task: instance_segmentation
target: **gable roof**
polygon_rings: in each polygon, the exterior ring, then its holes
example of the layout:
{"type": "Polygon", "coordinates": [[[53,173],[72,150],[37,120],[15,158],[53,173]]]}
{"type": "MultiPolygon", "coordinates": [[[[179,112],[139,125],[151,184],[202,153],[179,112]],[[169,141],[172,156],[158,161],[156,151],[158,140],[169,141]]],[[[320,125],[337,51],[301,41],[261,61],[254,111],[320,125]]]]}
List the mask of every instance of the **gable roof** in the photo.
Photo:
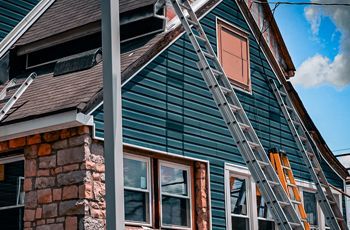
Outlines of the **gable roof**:
{"type": "MultiPolygon", "coordinates": [[[[102,62],[89,69],[54,77],[52,73],[38,76],[31,85],[16,103],[14,107],[3,121],[1,121],[0,126],[7,124],[30,119],[69,110],[75,110],[88,112],[103,100],[102,81],[102,62]],[[69,84],[63,84],[63,82],[69,82],[69,84]]],[[[148,40],[138,47],[121,54],[121,64],[122,78],[124,82],[126,81],[144,66],[172,42],[183,33],[182,26],[178,26],[170,31],[163,32],[148,40]]],[[[38,39],[44,38],[41,33],[51,36],[62,31],[60,27],[54,23],[52,31],[48,31],[48,21],[59,22],[53,16],[66,20],[76,16],[64,17],[49,10],[23,35],[16,45],[23,44],[28,41],[33,41],[35,33],[38,39]],[[48,17],[46,14],[52,15],[48,17]]],[[[335,158],[331,152],[323,149],[323,153],[327,160],[335,164],[335,169],[345,177],[349,174],[344,173],[344,168],[335,158]]],[[[195,13],[199,16],[204,16],[208,11],[222,0],[211,0],[204,5],[195,13]]],[[[305,118],[305,123],[312,122],[300,100],[293,100],[298,105],[300,104],[298,112],[305,118]]],[[[96,0],[86,0],[92,3],[83,10],[87,14],[92,10],[91,6],[99,7],[96,0]]],[[[288,84],[283,77],[283,71],[278,72],[277,62],[274,69],[284,84],[288,84]]],[[[273,61],[273,56],[270,56],[268,46],[262,42],[261,44],[269,59],[273,61]]],[[[314,125],[307,128],[311,131],[316,131],[316,135],[320,140],[324,140],[314,125]]],[[[85,16],[78,14],[76,23],[83,25],[85,21],[85,16]]],[[[100,13],[96,9],[91,16],[90,22],[98,19],[100,13]]],[[[56,0],[57,5],[54,7],[62,7],[70,0],[56,0]]],[[[77,25],[68,23],[67,30],[77,25]]],[[[291,85],[290,93],[297,95],[291,85]]],[[[71,8],[80,9],[77,5],[71,8]]],[[[128,5],[128,7],[134,7],[134,5],[128,5]]],[[[58,24],[62,26],[62,21],[58,24]]],[[[69,11],[68,14],[73,14],[69,11]]],[[[252,23],[252,21],[247,22],[252,23]]]]}

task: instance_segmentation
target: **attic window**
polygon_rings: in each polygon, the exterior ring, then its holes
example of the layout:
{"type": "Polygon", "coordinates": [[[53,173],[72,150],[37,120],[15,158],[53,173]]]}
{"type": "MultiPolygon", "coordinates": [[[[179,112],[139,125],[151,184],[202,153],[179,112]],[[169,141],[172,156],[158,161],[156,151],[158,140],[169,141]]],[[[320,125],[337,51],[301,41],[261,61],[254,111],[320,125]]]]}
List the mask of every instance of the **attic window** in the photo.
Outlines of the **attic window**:
{"type": "Polygon", "coordinates": [[[219,60],[227,76],[231,80],[232,84],[242,89],[251,92],[251,84],[249,68],[249,48],[248,35],[244,32],[233,26],[219,20],[218,21],[218,52],[219,60]]]}

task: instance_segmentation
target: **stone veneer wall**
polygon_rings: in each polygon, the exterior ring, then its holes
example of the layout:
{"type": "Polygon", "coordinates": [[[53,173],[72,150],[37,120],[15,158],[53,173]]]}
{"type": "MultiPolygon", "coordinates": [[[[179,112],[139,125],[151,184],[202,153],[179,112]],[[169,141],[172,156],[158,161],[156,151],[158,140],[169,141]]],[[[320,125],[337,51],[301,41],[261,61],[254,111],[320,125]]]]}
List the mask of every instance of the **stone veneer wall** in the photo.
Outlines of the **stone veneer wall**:
{"type": "Polygon", "coordinates": [[[92,140],[89,127],[83,126],[82,127],[67,129],[20,138],[14,139],[8,141],[0,142],[0,154],[6,152],[17,150],[24,150],[25,162],[25,175],[24,188],[25,192],[24,225],[24,230],[54,230],[101,229],[105,228],[105,182],[103,150],[103,144],[92,140]]]}

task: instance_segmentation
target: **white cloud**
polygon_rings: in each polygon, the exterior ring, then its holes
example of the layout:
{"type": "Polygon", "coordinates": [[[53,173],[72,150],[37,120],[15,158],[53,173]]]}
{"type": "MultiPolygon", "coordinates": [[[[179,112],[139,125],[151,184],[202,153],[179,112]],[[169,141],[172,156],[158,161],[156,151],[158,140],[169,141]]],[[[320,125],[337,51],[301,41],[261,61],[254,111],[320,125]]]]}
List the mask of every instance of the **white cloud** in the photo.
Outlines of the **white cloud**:
{"type": "MultiPolygon", "coordinates": [[[[325,6],[321,7],[317,6],[307,7],[305,11],[305,16],[310,23],[313,34],[318,34],[320,24],[323,16],[329,17],[333,22],[341,34],[340,47],[338,54],[332,60],[327,57],[317,54],[304,61],[297,70],[296,75],[292,82],[296,84],[301,84],[307,87],[311,87],[326,84],[331,84],[339,88],[345,87],[346,85],[350,84],[350,44],[349,40],[350,32],[350,8],[342,6],[325,6]]],[[[348,0],[338,0],[337,3],[348,3],[348,0]]],[[[313,0],[313,2],[327,2],[327,0],[313,0]]]]}

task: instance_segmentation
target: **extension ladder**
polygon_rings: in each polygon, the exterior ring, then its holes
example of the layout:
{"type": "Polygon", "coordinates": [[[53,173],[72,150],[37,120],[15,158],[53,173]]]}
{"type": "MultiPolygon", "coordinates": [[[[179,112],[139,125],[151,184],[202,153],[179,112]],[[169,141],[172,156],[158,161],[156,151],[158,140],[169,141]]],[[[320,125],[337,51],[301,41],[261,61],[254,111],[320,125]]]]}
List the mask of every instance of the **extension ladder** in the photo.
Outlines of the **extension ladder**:
{"type": "Polygon", "coordinates": [[[23,83],[19,84],[15,83],[12,79],[6,87],[2,90],[1,95],[0,105],[4,103],[3,107],[0,110],[0,121],[4,118],[7,113],[29,86],[32,83],[36,76],[36,73],[31,73],[25,80],[23,83]],[[8,92],[12,89],[15,89],[18,88],[13,94],[7,95],[6,96],[6,92],[8,92]]]}
{"type": "Polygon", "coordinates": [[[293,204],[295,204],[298,208],[299,214],[302,222],[303,222],[305,230],[310,230],[310,225],[307,220],[307,215],[304,208],[301,198],[291,167],[289,160],[286,154],[282,152],[277,152],[277,150],[275,149],[271,149],[269,154],[271,163],[275,169],[278,175],[283,187],[290,198],[293,204]],[[292,190],[292,195],[291,193],[292,190]]]}
{"type": "Polygon", "coordinates": [[[266,204],[270,210],[276,222],[280,229],[303,229],[301,221],[289,198],[283,188],[275,171],[270,163],[269,159],[242,106],[221,66],[213,49],[195,14],[192,9],[188,0],[170,0],[178,17],[182,24],[199,59],[197,65],[228,128],[234,140],[260,191],[266,200],[266,204]]]}
{"type": "Polygon", "coordinates": [[[272,79],[269,79],[269,83],[280,106],[284,115],[287,119],[290,130],[291,130],[300,152],[306,165],[317,188],[316,197],[325,216],[326,222],[331,229],[341,229],[343,230],[348,229],[346,223],[338,206],[318,160],[316,154],[320,154],[320,152],[297,113],[288,94],[283,84],[277,86],[276,82],[272,79]],[[315,146],[316,152],[314,149],[315,146]]]}

